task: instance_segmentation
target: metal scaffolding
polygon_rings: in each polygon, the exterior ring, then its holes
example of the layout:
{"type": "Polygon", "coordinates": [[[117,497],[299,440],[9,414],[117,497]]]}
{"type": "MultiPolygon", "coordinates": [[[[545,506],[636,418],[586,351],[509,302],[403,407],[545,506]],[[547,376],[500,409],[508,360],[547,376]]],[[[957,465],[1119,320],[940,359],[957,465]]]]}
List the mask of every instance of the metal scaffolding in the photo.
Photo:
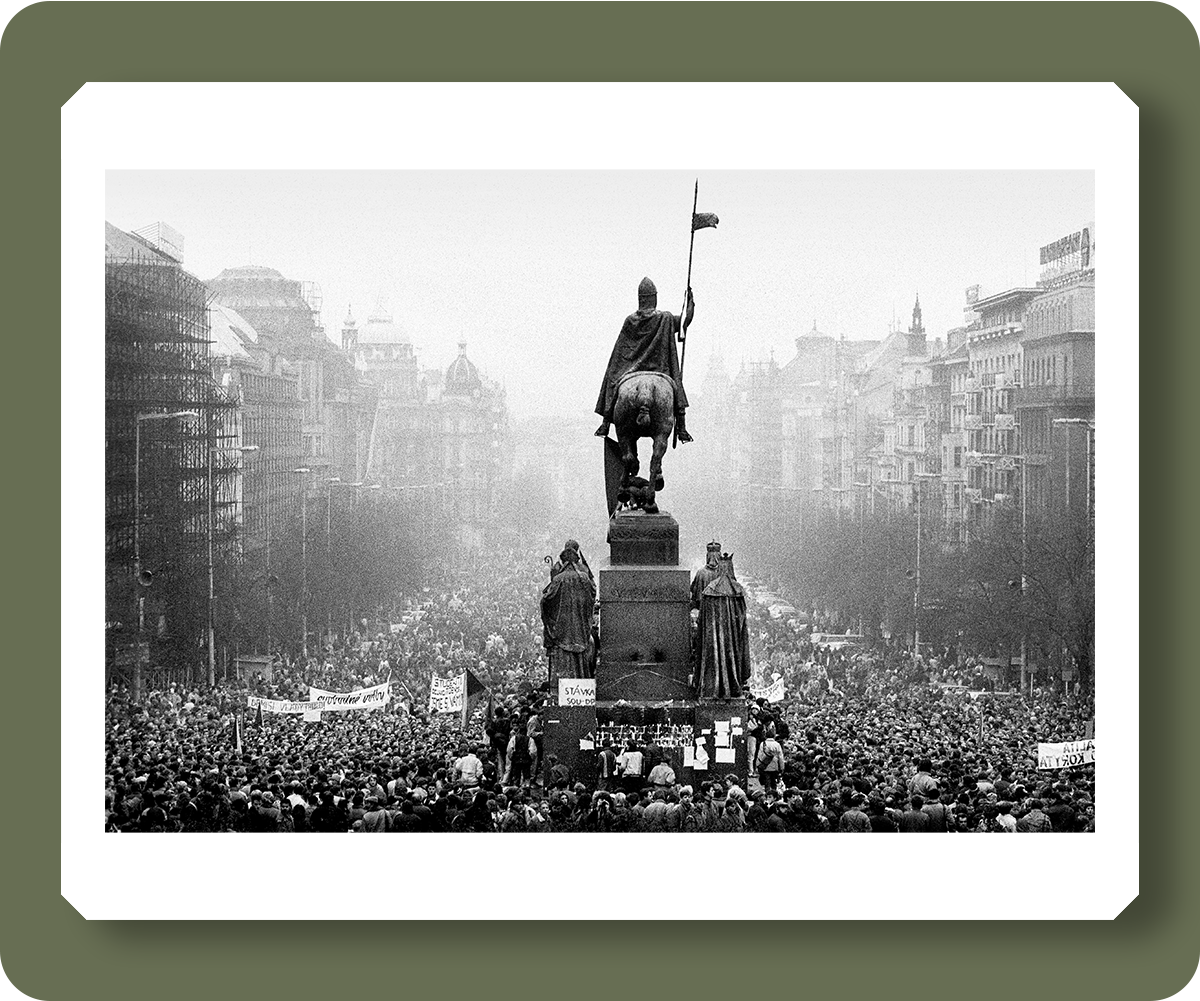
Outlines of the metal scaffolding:
{"type": "Polygon", "coordinates": [[[165,676],[146,679],[152,684],[173,680],[188,681],[203,662],[211,563],[231,553],[239,517],[239,417],[235,402],[214,382],[210,368],[206,287],[177,263],[150,251],[106,258],[105,371],[107,664],[120,670],[137,662],[165,676]]]}

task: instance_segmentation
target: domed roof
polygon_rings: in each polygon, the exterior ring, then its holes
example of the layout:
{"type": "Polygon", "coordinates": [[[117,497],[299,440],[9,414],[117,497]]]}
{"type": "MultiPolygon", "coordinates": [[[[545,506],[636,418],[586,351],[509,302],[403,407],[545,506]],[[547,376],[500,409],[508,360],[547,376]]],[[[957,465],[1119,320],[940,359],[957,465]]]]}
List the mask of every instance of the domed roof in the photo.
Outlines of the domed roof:
{"type": "Polygon", "coordinates": [[[265,280],[275,280],[282,279],[283,275],[278,270],[263,266],[246,265],[239,267],[225,269],[213,280],[233,280],[242,281],[265,280]]]}
{"type": "Polygon", "coordinates": [[[482,380],[476,367],[465,355],[466,341],[459,341],[459,355],[446,371],[445,392],[452,395],[469,395],[482,387],[482,380]]]}
{"type": "Polygon", "coordinates": [[[232,308],[256,329],[257,334],[273,337],[311,337],[314,326],[314,315],[311,307],[304,298],[300,282],[288,279],[275,269],[261,266],[243,266],[224,270],[214,278],[206,282],[214,303],[232,308]]]}
{"type": "Polygon", "coordinates": [[[358,344],[412,344],[411,339],[406,330],[400,325],[394,322],[390,314],[378,312],[368,317],[365,325],[358,329],[358,344]]]}

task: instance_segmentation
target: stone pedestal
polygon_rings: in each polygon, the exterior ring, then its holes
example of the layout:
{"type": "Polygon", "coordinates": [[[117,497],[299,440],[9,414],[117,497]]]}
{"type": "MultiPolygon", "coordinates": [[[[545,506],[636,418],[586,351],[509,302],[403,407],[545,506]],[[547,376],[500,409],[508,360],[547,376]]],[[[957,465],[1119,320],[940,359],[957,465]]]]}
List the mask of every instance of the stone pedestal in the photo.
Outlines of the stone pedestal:
{"type": "Polygon", "coordinates": [[[611,740],[618,755],[629,738],[643,745],[651,738],[656,742],[660,759],[670,762],[679,782],[694,784],[734,772],[744,785],[750,770],[744,729],[748,720],[745,701],[700,701],[692,687],[690,570],[679,565],[679,524],[667,513],[626,512],[612,516],[609,525],[610,560],[598,569],[598,595],[600,607],[600,643],[596,674],[596,705],[546,708],[544,746],[547,756],[552,753],[589,786],[596,773],[596,755],[605,740],[611,740]],[[708,754],[707,768],[695,769],[692,753],[699,739],[708,754]],[[726,747],[717,747],[717,733],[727,733],[726,747]]]}
{"type": "Polygon", "coordinates": [[[679,562],[679,524],[669,513],[647,514],[641,511],[616,513],[610,520],[608,535],[611,562],[614,566],[623,565],[637,566],[642,565],[677,566],[679,562]]]}
{"type": "Polygon", "coordinates": [[[691,698],[690,574],[685,568],[649,565],[601,567],[599,574],[600,627],[601,645],[596,672],[598,702],[687,700],[691,698]]]}

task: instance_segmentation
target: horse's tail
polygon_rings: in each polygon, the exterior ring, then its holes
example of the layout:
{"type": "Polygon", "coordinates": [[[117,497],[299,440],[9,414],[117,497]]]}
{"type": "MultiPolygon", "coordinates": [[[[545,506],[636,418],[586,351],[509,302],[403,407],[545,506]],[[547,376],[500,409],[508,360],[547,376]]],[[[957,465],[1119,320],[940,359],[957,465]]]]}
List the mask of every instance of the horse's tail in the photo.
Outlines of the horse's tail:
{"type": "Polygon", "coordinates": [[[650,404],[644,401],[640,406],[636,419],[636,425],[644,427],[650,425],[651,421],[650,404]]]}

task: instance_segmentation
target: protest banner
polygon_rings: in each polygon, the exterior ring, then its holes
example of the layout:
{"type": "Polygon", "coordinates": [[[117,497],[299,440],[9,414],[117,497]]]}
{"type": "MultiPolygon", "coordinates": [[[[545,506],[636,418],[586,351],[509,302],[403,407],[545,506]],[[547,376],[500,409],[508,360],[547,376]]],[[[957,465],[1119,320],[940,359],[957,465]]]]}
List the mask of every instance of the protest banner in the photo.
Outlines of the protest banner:
{"type": "Polygon", "coordinates": [[[319,702],[324,711],[366,710],[384,707],[390,699],[390,684],[386,683],[348,693],[337,693],[323,690],[310,686],[308,709],[313,709],[312,703],[319,702]]]}
{"type": "Polygon", "coordinates": [[[751,694],[754,699],[763,698],[770,703],[782,702],[785,697],[785,685],[783,679],[779,678],[774,681],[771,685],[760,688],[751,687],[751,694]]]}
{"type": "Polygon", "coordinates": [[[435,676],[431,678],[429,712],[434,713],[462,712],[464,702],[464,690],[465,674],[448,679],[442,679],[435,676]]]}
{"type": "Polygon", "coordinates": [[[1054,770],[1094,763],[1094,739],[1056,743],[1038,743],[1037,748],[1038,770],[1054,770]]]}
{"type": "Polygon", "coordinates": [[[594,705],[596,700],[596,679],[575,679],[559,678],[558,683],[558,706],[587,706],[594,705]]]}
{"type": "Polygon", "coordinates": [[[299,702],[269,699],[252,696],[248,696],[247,703],[248,708],[257,709],[264,713],[287,714],[303,714],[313,709],[311,702],[299,701],[299,702]]]}

